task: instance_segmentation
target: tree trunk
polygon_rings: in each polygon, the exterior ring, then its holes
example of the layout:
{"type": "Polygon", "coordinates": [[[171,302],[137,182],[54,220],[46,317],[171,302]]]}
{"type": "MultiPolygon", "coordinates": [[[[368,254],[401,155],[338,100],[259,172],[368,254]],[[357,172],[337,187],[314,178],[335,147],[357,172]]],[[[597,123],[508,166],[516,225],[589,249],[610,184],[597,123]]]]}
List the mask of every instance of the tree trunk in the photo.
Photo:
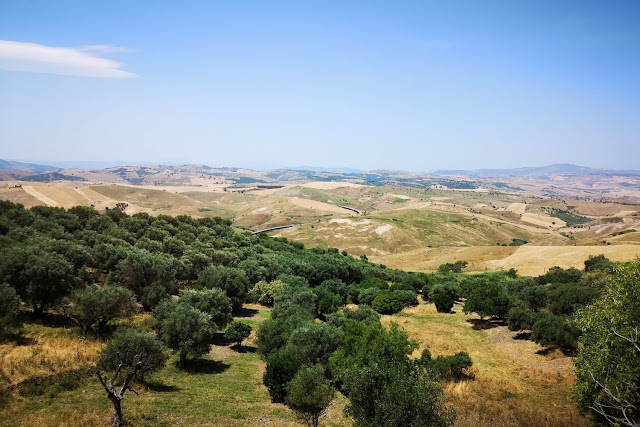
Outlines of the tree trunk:
{"type": "Polygon", "coordinates": [[[116,397],[109,397],[112,401],[114,409],[113,410],[112,427],[121,427],[125,425],[122,415],[121,404],[121,400],[116,397]]]}

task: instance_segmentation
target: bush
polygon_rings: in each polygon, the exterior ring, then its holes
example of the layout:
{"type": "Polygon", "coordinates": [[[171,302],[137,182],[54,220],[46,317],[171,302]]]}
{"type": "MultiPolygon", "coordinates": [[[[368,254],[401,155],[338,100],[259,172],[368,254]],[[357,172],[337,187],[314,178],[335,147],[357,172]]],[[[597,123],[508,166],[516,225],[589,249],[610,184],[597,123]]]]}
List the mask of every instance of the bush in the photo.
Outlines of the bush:
{"type": "Polygon", "coordinates": [[[528,330],[532,328],[534,319],[532,313],[528,310],[521,307],[516,307],[509,310],[508,315],[508,329],[512,331],[528,330]]]}
{"type": "Polygon", "coordinates": [[[418,305],[417,295],[414,289],[408,290],[393,290],[392,292],[400,298],[402,302],[403,306],[414,306],[418,305]]]}
{"type": "Polygon", "coordinates": [[[379,288],[375,287],[369,287],[371,288],[360,289],[358,296],[358,303],[360,304],[371,305],[373,300],[375,299],[379,292],[381,292],[379,288]]]}
{"type": "Polygon", "coordinates": [[[394,314],[400,311],[405,307],[402,301],[399,296],[392,292],[388,291],[380,291],[376,296],[372,302],[372,308],[376,311],[381,314],[394,314]]]}
{"type": "Polygon", "coordinates": [[[235,321],[230,324],[228,329],[224,334],[224,338],[239,345],[240,345],[242,341],[250,336],[252,328],[249,324],[239,321],[235,321]]]}
{"type": "Polygon", "coordinates": [[[466,352],[460,352],[451,356],[440,356],[435,359],[432,359],[429,364],[429,369],[440,378],[444,380],[451,380],[458,381],[464,378],[466,369],[472,366],[472,360],[466,352]]]}
{"type": "Polygon", "coordinates": [[[313,293],[314,292],[317,298],[317,313],[323,317],[329,314],[337,311],[342,301],[341,297],[323,286],[319,286],[321,287],[314,288],[313,293]]]}
{"type": "Polygon", "coordinates": [[[545,347],[553,345],[565,349],[575,349],[578,338],[580,334],[580,330],[570,324],[565,317],[555,315],[548,313],[544,313],[537,319],[532,328],[532,332],[531,339],[535,342],[545,347]]]}
{"type": "Polygon", "coordinates": [[[265,374],[263,376],[263,383],[267,388],[273,402],[278,403],[283,403],[287,395],[287,384],[291,381],[302,366],[303,365],[291,349],[286,348],[276,352],[267,359],[265,374]]]}
{"type": "Polygon", "coordinates": [[[440,292],[435,295],[434,300],[437,312],[444,313],[450,313],[452,308],[453,308],[454,302],[448,293],[440,292]]]}

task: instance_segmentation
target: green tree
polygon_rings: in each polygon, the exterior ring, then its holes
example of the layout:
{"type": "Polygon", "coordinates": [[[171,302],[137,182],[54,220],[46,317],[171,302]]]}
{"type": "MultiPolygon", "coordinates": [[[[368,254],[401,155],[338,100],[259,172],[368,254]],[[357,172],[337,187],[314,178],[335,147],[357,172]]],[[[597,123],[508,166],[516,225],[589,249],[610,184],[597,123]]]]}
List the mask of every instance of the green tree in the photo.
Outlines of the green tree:
{"type": "Polygon", "coordinates": [[[200,290],[192,289],[185,291],[180,301],[181,304],[188,304],[194,307],[200,311],[210,316],[212,321],[211,328],[214,330],[224,329],[232,320],[232,313],[231,300],[222,289],[213,288],[200,290]]]}
{"type": "Polygon", "coordinates": [[[402,310],[404,307],[403,301],[401,299],[396,293],[390,291],[384,290],[379,292],[373,300],[371,304],[375,311],[381,314],[394,314],[402,310]]]}
{"type": "Polygon", "coordinates": [[[109,321],[114,319],[126,317],[130,316],[136,312],[135,298],[131,295],[127,289],[117,286],[110,286],[100,287],[93,285],[83,289],[75,290],[70,296],[71,304],[65,311],[68,317],[78,324],[84,333],[88,332],[94,325],[98,332],[102,331],[109,321]]]}
{"type": "Polygon", "coordinates": [[[450,313],[452,308],[453,308],[454,302],[450,295],[445,292],[440,292],[435,295],[434,300],[437,312],[446,313],[450,313]]]}
{"type": "Polygon", "coordinates": [[[267,360],[265,373],[263,376],[263,382],[270,394],[272,401],[278,403],[285,402],[287,394],[287,386],[302,366],[301,362],[291,348],[284,348],[272,354],[267,360]]]}
{"type": "Polygon", "coordinates": [[[0,337],[7,328],[19,326],[20,322],[20,298],[12,287],[6,283],[0,285],[0,337]]]}
{"type": "Polygon", "coordinates": [[[153,312],[154,320],[154,326],[158,333],[159,338],[170,348],[179,353],[179,366],[185,366],[187,356],[199,357],[209,351],[209,347],[214,331],[212,327],[213,322],[210,315],[206,314],[199,310],[188,304],[182,304],[169,300],[165,300],[156,307],[153,312]]]}
{"type": "Polygon", "coordinates": [[[580,334],[580,330],[573,326],[565,316],[557,316],[547,312],[544,312],[539,314],[533,325],[532,330],[531,339],[543,346],[549,346],[553,345],[567,349],[575,349],[578,338],[580,334]]]}
{"type": "Polygon", "coordinates": [[[324,412],[334,398],[335,392],[326,378],[324,373],[325,369],[322,365],[318,365],[311,367],[302,367],[296,374],[287,386],[287,392],[286,403],[302,417],[306,423],[308,427],[318,427],[319,418],[324,412]]]}
{"type": "Polygon", "coordinates": [[[593,304],[579,309],[576,315],[576,324],[583,332],[579,341],[578,354],[574,361],[576,368],[575,396],[583,410],[590,410],[602,421],[614,425],[640,425],[640,337],[637,329],[640,324],[640,259],[627,264],[617,265],[605,291],[593,304]]]}
{"type": "Polygon", "coordinates": [[[250,285],[249,281],[244,271],[236,268],[220,266],[215,266],[207,269],[202,272],[198,278],[197,285],[208,288],[218,288],[223,290],[231,300],[233,311],[237,313],[240,309],[245,300],[246,295],[249,289],[250,285]]]}
{"type": "Polygon", "coordinates": [[[470,294],[465,303],[463,309],[465,313],[474,312],[480,315],[481,321],[484,317],[491,316],[495,316],[501,318],[505,318],[509,309],[509,299],[504,290],[501,284],[494,282],[489,282],[481,286],[476,287],[470,294]]]}
{"type": "Polygon", "coordinates": [[[113,405],[112,426],[124,426],[125,424],[122,414],[121,402],[124,398],[125,392],[130,390],[137,394],[131,387],[132,381],[137,374],[151,373],[160,369],[164,366],[168,357],[163,347],[155,338],[153,333],[145,332],[135,329],[121,329],[115,332],[113,339],[100,352],[98,360],[96,374],[113,405]],[[114,373],[111,378],[102,375],[101,371],[110,371],[114,373]]]}
{"type": "Polygon", "coordinates": [[[301,362],[307,365],[322,364],[326,363],[331,354],[339,347],[341,340],[342,334],[340,330],[334,326],[328,324],[318,323],[307,323],[293,331],[288,341],[288,346],[291,347],[301,362]]]}
{"type": "Polygon", "coordinates": [[[242,342],[244,340],[250,336],[252,329],[251,325],[240,321],[235,321],[230,324],[228,329],[225,331],[224,335],[225,339],[235,343],[239,346],[242,342]]]}
{"type": "Polygon", "coordinates": [[[413,369],[409,364],[395,363],[374,362],[355,371],[351,371],[347,377],[349,405],[345,411],[354,418],[355,427],[367,427],[371,426],[386,427],[407,426],[405,427],[447,426],[452,425],[455,415],[453,411],[447,410],[444,404],[444,397],[440,383],[429,376],[424,369],[413,369]]]}

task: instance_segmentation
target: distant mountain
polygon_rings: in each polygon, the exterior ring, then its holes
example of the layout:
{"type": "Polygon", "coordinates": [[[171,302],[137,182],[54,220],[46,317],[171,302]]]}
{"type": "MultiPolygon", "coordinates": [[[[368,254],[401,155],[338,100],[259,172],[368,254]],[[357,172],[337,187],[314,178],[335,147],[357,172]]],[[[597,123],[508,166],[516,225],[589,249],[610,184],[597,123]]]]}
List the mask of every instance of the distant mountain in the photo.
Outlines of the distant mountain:
{"type": "Polygon", "coordinates": [[[52,166],[12,161],[9,161],[0,159],[0,170],[5,171],[28,172],[35,173],[39,173],[49,171],[57,170],[58,168],[52,166]]]}
{"type": "Polygon", "coordinates": [[[555,164],[541,167],[525,167],[509,169],[490,169],[468,170],[440,170],[432,173],[435,175],[460,175],[490,177],[513,176],[529,176],[538,177],[558,175],[567,176],[599,175],[616,176],[640,176],[640,170],[624,170],[600,169],[570,164],[555,164]]]}
{"type": "Polygon", "coordinates": [[[323,172],[343,174],[358,174],[363,172],[362,170],[351,168],[334,168],[311,166],[300,166],[302,167],[286,168],[287,169],[297,171],[304,171],[323,172]]]}

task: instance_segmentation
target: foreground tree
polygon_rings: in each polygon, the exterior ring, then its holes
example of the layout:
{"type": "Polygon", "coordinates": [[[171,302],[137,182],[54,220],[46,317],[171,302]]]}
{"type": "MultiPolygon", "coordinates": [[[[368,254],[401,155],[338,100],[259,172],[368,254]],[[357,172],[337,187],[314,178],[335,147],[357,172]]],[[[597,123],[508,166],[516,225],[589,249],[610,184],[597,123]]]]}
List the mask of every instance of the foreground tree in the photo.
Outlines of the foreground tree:
{"type": "Polygon", "coordinates": [[[577,379],[575,389],[575,395],[582,409],[593,411],[600,421],[615,425],[640,426],[640,259],[629,264],[615,267],[611,282],[601,297],[592,304],[577,311],[576,322],[583,332],[579,342],[579,351],[575,361],[577,379]]]}
{"type": "Polygon", "coordinates": [[[490,282],[474,288],[471,292],[464,305],[463,311],[466,313],[475,312],[480,315],[481,321],[485,317],[495,316],[501,318],[505,318],[509,309],[509,299],[502,285],[495,282],[490,282]]]}
{"type": "Polygon", "coordinates": [[[333,388],[325,376],[325,368],[321,365],[317,365],[313,367],[302,367],[288,385],[286,401],[289,407],[297,412],[304,420],[308,427],[318,427],[318,422],[319,418],[324,412],[334,398],[335,392],[333,388]]]}
{"type": "Polygon", "coordinates": [[[452,425],[456,414],[444,406],[444,396],[440,383],[421,368],[414,369],[410,365],[402,363],[387,364],[382,362],[370,364],[357,371],[351,372],[348,377],[349,391],[348,395],[350,404],[346,412],[353,417],[356,427],[374,426],[383,427],[394,427],[399,426],[410,427],[447,426],[452,425]]]}
{"type": "Polygon", "coordinates": [[[160,342],[156,340],[153,333],[141,331],[136,329],[119,329],[114,335],[113,340],[108,343],[100,353],[97,365],[96,374],[113,405],[112,427],[119,427],[125,425],[122,413],[121,403],[124,398],[126,391],[130,391],[137,395],[138,393],[130,386],[137,374],[151,373],[160,369],[164,366],[168,357],[160,342]],[[103,376],[101,370],[114,372],[110,379],[107,375],[103,376]]]}

